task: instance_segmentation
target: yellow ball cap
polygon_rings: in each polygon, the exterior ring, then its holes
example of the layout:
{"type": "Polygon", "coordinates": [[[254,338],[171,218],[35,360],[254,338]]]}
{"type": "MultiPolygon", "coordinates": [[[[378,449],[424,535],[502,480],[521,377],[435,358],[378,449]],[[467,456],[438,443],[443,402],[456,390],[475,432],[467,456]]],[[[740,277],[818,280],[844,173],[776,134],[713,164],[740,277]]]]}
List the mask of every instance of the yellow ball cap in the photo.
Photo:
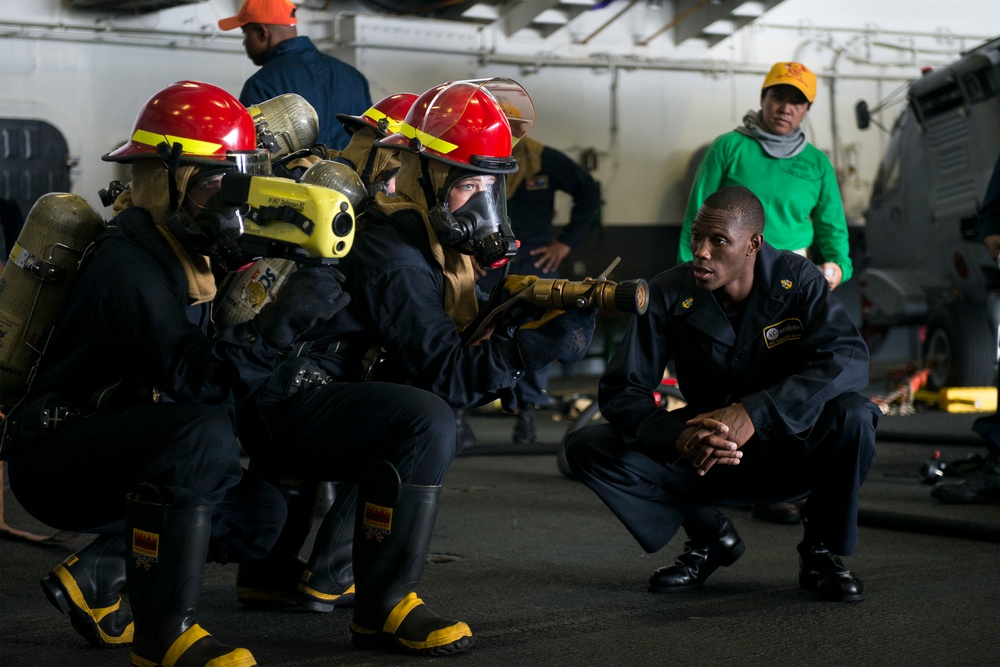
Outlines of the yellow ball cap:
{"type": "Polygon", "coordinates": [[[817,80],[815,74],[804,65],[796,62],[779,62],[774,64],[766,77],[762,86],[762,90],[777,85],[790,85],[801,91],[810,104],[814,101],[817,88],[817,80]]]}

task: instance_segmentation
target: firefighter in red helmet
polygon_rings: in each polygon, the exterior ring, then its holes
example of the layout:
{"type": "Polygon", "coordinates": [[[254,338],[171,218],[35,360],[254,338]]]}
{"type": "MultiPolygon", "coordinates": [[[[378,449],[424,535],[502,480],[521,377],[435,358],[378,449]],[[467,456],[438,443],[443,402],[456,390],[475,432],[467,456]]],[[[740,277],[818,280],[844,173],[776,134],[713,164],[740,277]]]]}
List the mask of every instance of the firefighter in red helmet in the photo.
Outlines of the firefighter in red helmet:
{"type": "Polygon", "coordinates": [[[375,142],[398,131],[406,115],[418,96],[412,93],[397,93],[381,99],[359,116],[337,114],[351,138],[348,144],[335,159],[355,169],[368,191],[373,194],[381,190],[393,195],[395,189],[394,180],[399,167],[398,150],[375,147],[375,142]]]}
{"type": "MultiPolygon", "coordinates": [[[[517,245],[506,214],[505,176],[518,168],[512,153],[513,144],[526,134],[534,121],[533,105],[523,86],[507,78],[449,82],[425,92],[412,106],[398,132],[376,143],[380,147],[398,148],[401,165],[396,177],[396,198],[377,195],[365,218],[369,240],[344,269],[358,297],[356,316],[374,334],[369,342],[386,350],[380,372],[399,381],[429,389],[446,400],[456,411],[456,423],[464,433],[462,411],[500,397],[513,408],[512,388],[526,369],[543,367],[558,359],[569,363],[585,353],[593,333],[593,312],[550,313],[544,324],[533,322],[528,328],[499,327],[490,339],[474,346],[463,345],[462,333],[477,314],[484,295],[477,291],[475,267],[486,270],[502,268],[516,254],[517,245]],[[406,326],[394,326],[393,320],[406,321],[406,326]]],[[[470,434],[459,439],[466,447],[474,438],[470,434]]]]}
{"type": "MultiPolygon", "coordinates": [[[[423,93],[411,106],[398,131],[375,143],[378,148],[399,149],[396,196],[379,191],[360,219],[354,246],[340,265],[353,301],[336,318],[312,328],[303,339],[311,344],[310,359],[338,379],[365,380],[360,386],[394,384],[396,393],[425,389],[453,407],[468,407],[506,396],[524,369],[541,367],[557,359],[570,362],[582,357],[595,327],[592,311],[556,312],[516,331],[498,331],[474,345],[465,345],[460,332],[474,319],[479,305],[472,262],[485,267],[501,267],[517,247],[504,212],[504,175],[517,168],[511,152],[514,135],[499,98],[520,93],[520,109],[531,106],[523,87],[509,80],[451,82],[423,93]]],[[[365,647],[388,646],[433,654],[456,653],[470,647],[473,639],[466,624],[436,616],[411,592],[421,575],[434,526],[440,484],[409,484],[389,465],[359,481],[353,551],[354,612],[351,627],[354,644],[365,647]],[[380,562],[407,563],[406,567],[387,571],[380,562]],[[385,517],[392,517],[391,532],[387,532],[385,517]]],[[[349,582],[333,576],[314,577],[319,562],[327,575],[345,541],[325,529],[331,518],[347,515],[339,501],[324,520],[299,590],[301,603],[314,610],[321,595],[333,600],[349,582]]],[[[282,434],[269,444],[277,467],[289,432],[301,432],[301,413],[283,407],[262,416],[267,427],[254,432],[282,434]]],[[[518,123],[519,138],[530,124],[518,123]]]]}
{"type": "Polygon", "coordinates": [[[544,324],[512,332],[499,331],[475,345],[462,345],[461,333],[477,314],[482,294],[476,290],[474,264],[486,270],[503,267],[517,250],[505,209],[505,175],[518,169],[512,154],[513,143],[529,130],[534,114],[529,95],[519,84],[507,78],[449,82],[426,91],[413,104],[398,131],[375,143],[378,147],[399,149],[400,168],[396,178],[396,197],[377,194],[364,219],[366,240],[342,267],[356,294],[356,307],[350,310],[372,336],[367,343],[385,349],[378,375],[431,390],[459,409],[478,405],[508,393],[525,368],[544,366],[556,360],[573,361],[586,351],[593,329],[593,312],[552,313],[544,324]],[[519,117],[508,116],[504,108],[520,108],[519,117]]]}
{"type": "Polygon", "coordinates": [[[130,165],[132,186],[115,200],[116,217],[86,258],[52,334],[25,399],[15,411],[4,451],[12,490],[21,504],[39,520],[61,529],[98,534],[93,542],[52,570],[41,582],[48,598],[91,643],[100,646],[132,646],[132,665],[174,664],[248,667],[257,663],[247,649],[220,644],[198,624],[195,614],[205,562],[234,562],[262,557],[272,546],[286,517],[284,503],[274,488],[241,469],[240,450],[233,423],[233,404],[267,382],[295,333],[333,315],[346,302],[336,276],[321,267],[289,279],[280,298],[247,323],[217,332],[211,330],[211,306],[216,290],[216,270],[233,266],[242,225],[240,211],[218,197],[229,172],[267,173],[267,153],[257,150],[254,123],[248,112],[232,95],[210,84],[182,80],[159,91],[139,110],[129,142],[103,158],[130,165]],[[127,584],[131,615],[122,607],[120,593],[127,584]]]}

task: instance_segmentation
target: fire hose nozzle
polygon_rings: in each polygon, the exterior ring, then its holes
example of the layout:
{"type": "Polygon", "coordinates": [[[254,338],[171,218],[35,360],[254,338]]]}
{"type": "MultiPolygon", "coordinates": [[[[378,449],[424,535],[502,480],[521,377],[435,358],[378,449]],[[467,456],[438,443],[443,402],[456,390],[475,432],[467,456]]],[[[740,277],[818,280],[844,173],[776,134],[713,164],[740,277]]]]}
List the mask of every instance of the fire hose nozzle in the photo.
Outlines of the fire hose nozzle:
{"type": "Polygon", "coordinates": [[[648,284],[644,279],[638,279],[619,282],[587,278],[581,281],[571,281],[567,279],[539,279],[531,287],[531,301],[537,306],[544,308],[571,309],[599,308],[604,309],[612,309],[631,314],[645,314],[648,304],[648,284]]]}

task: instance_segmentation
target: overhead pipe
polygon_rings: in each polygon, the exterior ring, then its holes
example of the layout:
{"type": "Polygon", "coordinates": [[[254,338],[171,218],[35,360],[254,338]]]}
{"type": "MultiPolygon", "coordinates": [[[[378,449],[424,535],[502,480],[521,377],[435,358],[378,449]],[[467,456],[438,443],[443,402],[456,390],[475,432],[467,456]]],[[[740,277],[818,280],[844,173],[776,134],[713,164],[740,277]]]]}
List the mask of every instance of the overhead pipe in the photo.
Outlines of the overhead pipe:
{"type": "Polygon", "coordinates": [[[219,32],[198,33],[147,28],[112,28],[108,26],[71,25],[62,23],[0,21],[0,38],[13,38],[51,40],[91,43],[95,42],[108,44],[143,47],[193,48],[201,48],[212,51],[239,52],[243,50],[241,36],[224,35],[219,32]]]}
{"type": "Polygon", "coordinates": [[[655,38],[661,34],[669,30],[688,18],[697,11],[713,0],[697,0],[699,1],[680,14],[676,16],[670,21],[658,30],[646,38],[635,43],[639,46],[647,46],[655,38]]]}
{"type": "Polygon", "coordinates": [[[994,35],[985,36],[968,34],[958,35],[954,33],[883,29],[877,26],[873,26],[869,28],[845,27],[823,27],[770,23],[758,20],[753,24],[760,28],[768,28],[799,31],[808,30],[833,33],[838,32],[856,34],[866,34],[891,35],[909,37],[948,38],[962,40],[971,40],[984,41],[991,39],[994,35]]]}
{"type": "Polygon", "coordinates": [[[576,43],[578,44],[585,45],[593,38],[616,21],[636,4],[641,0],[630,0],[626,7],[617,12],[616,14],[584,38],[576,43]]]}

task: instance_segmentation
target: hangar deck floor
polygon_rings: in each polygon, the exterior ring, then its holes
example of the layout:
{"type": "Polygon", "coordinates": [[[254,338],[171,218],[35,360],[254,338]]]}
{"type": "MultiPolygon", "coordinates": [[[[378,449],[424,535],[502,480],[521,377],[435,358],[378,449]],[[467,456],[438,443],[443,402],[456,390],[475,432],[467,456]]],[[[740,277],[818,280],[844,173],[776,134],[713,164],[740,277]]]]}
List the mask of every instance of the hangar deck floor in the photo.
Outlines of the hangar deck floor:
{"type": "MultiPolygon", "coordinates": [[[[476,413],[470,419],[480,443],[456,461],[446,479],[430,559],[418,592],[437,612],[467,620],[477,636],[477,646],[460,657],[431,659],[368,653],[354,648],[349,641],[347,609],[327,614],[242,608],[235,600],[235,566],[208,565],[198,620],[220,640],[252,649],[260,664],[277,667],[344,665],[630,665],[1000,665],[999,579],[1000,506],[944,506],[932,500],[916,474],[935,448],[947,459],[982,450],[968,429],[974,416],[937,413],[884,419],[879,432],[879,459],[862,491],[861,547],[847,564],[865,580],[867,599],[858,605],[821,602],[798,588],[796,551],[801,529],[762,522],[740,508],[729,512],[748,546],[745,556],[730,568],[719,569],[702,590],[666,596],[646,592],[646,578],[655,567],[669,563],[681,549],[682,535],[654,556],[645,554],[592,492],[558,472],[554,450],[567,425],[539,412],[539,432],[544,442],[530,448],[509,446],[511,418],[476,413]]],[[[37,582],[48,569],[87,542],[83,536],[65,544],[47,548],[6,540],[0,542],[0,665],[10,667],[127,665],[128,650],[91,650],[44,598],[37,582]]],[[[46,532],[6,493],[7,521],[19,528],[46,532]]]]}

